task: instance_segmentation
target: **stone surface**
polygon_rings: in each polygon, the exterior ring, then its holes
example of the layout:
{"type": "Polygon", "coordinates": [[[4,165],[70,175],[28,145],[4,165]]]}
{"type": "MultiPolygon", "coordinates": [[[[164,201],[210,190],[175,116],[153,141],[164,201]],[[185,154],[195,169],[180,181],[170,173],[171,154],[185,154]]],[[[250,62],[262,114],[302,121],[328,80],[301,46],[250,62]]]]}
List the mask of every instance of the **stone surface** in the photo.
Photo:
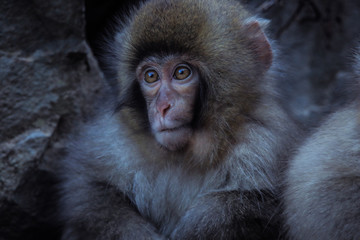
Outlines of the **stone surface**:
{"type": "Polygon", "coordinates": [[[274,0],[266,1],[248,1],[255,5],[260,14],[271,20],[270,30],[281,50],[281,58],[293,74],[288,75],[279,83],[286,100],[286,106],[296,119],[306,126],[315,126],[320,123],[322,118],[339,106],[345,103],[350,97],[351,76],[352,54],[354,49],[358,44],[358,39],[360,32],[360,2],[355,0],[344,1],[340,0],[298,0],[294,1],[274,0]],[[274,3],[268,10],[265,3],[274,3]]]}
{"type": "Polygon", "coordinates": [[[55,211],[55,197],[54,188],[55,180],[51,174],[49,166],[62,156],[63,140],[70,124],[75,120],[85,116],[85,113],[90,113],[92,104],[104,89],[104,80],[90,49],[85,40],[84,5],[82,1],[63,0],[51,1],[4,0],[0,5],[0,239],[55,239],[59,237],[59,229],[52,218],[55,211]]]}

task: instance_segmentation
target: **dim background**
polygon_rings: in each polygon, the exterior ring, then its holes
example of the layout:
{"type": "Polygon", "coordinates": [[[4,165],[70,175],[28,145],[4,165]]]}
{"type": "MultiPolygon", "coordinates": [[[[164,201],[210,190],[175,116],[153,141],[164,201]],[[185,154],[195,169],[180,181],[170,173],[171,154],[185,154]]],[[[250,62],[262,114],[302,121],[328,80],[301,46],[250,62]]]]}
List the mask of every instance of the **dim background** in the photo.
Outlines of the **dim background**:
{"type": "MultiPolygon", "coordinates": [[[[73,125],[79,121],[85,121],[102,95],[116,94],[118,86],[112,79],[105,80],[103,70],[107,68],[100,58],[104,44],[104,36],[111,36],[114,31],[114,19],[123,19],[137,1],[99,0],[76,1],[70,0],[2,0],[0,6],[0,239],[8,240],[15,239],[59,239],[61,227],[55,216],[58,210],[56,206],[57,195],[55,178],[53,172],[55,163],[65,154],[64,143],[73,125]]],[[[359,42],[360,26],[360,0],[242,0],[244,4],[256,14],[270,20],[269,33],[274,42],[280,49],[279,54],[282,63],[286,63],[286,69],[277,80],[280,95],[285,99],[284,106],[295,119],[306,129],[311,129],[320,123],[326,115],[344,104],[352,98],[354,85],[351,64],[353,52],[359,42]]]]}

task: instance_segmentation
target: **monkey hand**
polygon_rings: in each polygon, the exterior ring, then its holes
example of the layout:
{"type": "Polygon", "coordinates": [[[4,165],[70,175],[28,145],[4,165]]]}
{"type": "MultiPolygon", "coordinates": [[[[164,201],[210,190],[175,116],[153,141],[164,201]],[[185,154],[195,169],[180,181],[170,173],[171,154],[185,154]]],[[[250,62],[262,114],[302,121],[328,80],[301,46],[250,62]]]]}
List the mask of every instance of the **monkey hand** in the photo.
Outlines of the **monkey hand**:
{"type": "Polygon", "coordinates": [[[171,235],[171,239],[227,239],[278,239],[277,223],[276,220],[270,221],[274,216],[273,212],[266,213],[266,209],[274,209],[276,202],[273,195],[266,191],[223,191],[202,195],[180,220],[177,226],[171,235]]]}
{"type": "Polygon", "coordinates": [[[180,220],[177,226],[171,235],[171,239],[235,239],[237,230],[236,229],[236,222],[232,222],[234,218],[231,216],[234,215],[232,207],[227,198],[228,192],[220,192],[216,193],[208,194],[199,198],[196,202],[186,213],[180,220]]]}
{"type": "Polygon", "coordinates": [[[134,239],[141,240],[166,240],[166,238],[157,233],[153,226],[145,224],[133,224],[130,226],[115,226],[111,227],[107,226],[100,230],[92,232],[84,229],[82,229],[76,226],[66,226],[61,239],[64,240],[78,240],[82,239],[93,240],[100,240],[117,239],[130,240],[134,239]]]}

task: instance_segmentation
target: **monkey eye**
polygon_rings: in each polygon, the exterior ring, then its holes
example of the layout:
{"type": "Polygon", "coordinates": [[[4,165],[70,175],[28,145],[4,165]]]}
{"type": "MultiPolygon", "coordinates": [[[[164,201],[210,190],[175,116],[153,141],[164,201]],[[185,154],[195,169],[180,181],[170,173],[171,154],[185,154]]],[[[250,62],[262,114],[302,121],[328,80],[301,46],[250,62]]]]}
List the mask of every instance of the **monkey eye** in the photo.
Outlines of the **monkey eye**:
{"type": "Polygon", "coordinates": [[[178,80],[183,80],[190,76],[191,72],[191,71],[188,67],[182,66],[178,67],[177,67],[174,73],[174,78],[178,80]]]}
{"type": "Polygon", "coordinates": [[[146,71],[144,78],[144,80],[148,83],[153,83],[157,81],[158,79],[159,81],[159,76],[157,72],[154,70],[150,70],[146,71]]]}

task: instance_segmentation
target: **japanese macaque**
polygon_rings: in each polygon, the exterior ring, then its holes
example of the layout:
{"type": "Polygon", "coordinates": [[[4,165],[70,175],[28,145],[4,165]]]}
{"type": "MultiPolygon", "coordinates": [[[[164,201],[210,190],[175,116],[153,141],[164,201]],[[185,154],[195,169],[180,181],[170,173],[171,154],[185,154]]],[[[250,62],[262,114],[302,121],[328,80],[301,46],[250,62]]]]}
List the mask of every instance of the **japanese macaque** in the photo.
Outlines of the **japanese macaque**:
{"type": "MultiPolygon", "coordinates": [[[[332,114],[305,142],[291,162],[287,175],[285,198],[285,213],[290,239],[334,240],[343,239],[360,239],[360,101],[358,99],[346,107],[332,114]]],[[[360,81],[360,55],[358,55],[356,70],[360,81]]],[[[358,86],[354,88],[359,90],[358,86]]]]}
{"type": "Polygon", "coordinates": [[[277,184],[279,180],[279,172],[295,139],[296,127],[279,105],[272,87],[276,76],[272,46],[263,31],[266,21],[253,17],[238,1],[193,0],[150,0],[140,5],[122,25],[122,29],[115,38],[114,47],[120,90],[116,107],[104,103],[97,117],[77,130],[61,168],[62,190],[61,210],[65,224],[63,239],[266,239],[278,238],[278,211],[277,184]]]}

